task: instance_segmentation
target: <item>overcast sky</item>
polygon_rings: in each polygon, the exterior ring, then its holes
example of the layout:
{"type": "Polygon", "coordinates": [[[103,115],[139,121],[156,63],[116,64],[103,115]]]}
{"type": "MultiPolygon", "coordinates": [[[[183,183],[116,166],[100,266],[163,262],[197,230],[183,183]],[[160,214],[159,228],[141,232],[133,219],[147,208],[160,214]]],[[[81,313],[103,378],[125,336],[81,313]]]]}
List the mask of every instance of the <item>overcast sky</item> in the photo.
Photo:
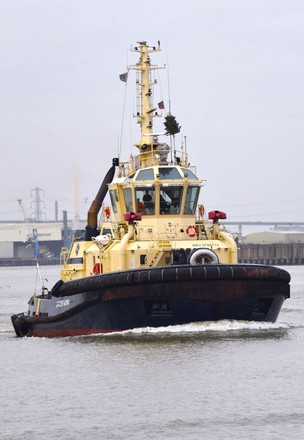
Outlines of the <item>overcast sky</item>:
{"type": "MultiPolygon", "coordinates": [[[[59,209],[72,213],[72,166],[78,169],[79,202],[82,216],[95,196],[117,150],[120,136],[125,86],[117,76],[126,71],[126,66],[137,61],[136,56],[128,51],[131,44],[143,39],[153,46],[160,39],[162,51],[152,57],[153,64],[168,64],[172,111],[181,125],[182,135],[186,136],[191,165],[197,165],[198,175],[207,181],[201,193],[201,201],[208,210],[219,209],[225,211],[229,220],[280,221],[304,221],[304,152],[304,0],[155,0],[151,2],[138,0],[0,0],[0,137],[1,149],[0,182],[0,220],[24,218],[16,199],[22,199],[28,214],[32,212],[33,189],[39,186],[45,206],[44,211],[48,220],[54,219],[54,203],[58,199],[59,209]]],[[[139,140],[139,129],[132,117],[135,88],[133,71],[129,76],[121,160],[127,160],[133,143],[139,140]]],[[[168,109],[167,74],[161,73],[161,90],[155,90],[155,102],[163,98],[168,109]]]]}

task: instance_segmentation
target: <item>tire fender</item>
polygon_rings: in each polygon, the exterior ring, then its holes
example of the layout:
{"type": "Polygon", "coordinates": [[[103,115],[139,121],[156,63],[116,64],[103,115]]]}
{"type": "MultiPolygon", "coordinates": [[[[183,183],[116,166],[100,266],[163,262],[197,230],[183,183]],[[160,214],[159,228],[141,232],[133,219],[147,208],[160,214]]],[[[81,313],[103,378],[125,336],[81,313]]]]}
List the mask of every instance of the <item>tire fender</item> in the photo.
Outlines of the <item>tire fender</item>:
{"type": "Polygon", "coordinates": [[[190,265],[205,264],[217,264],[220,262],[216,253],[210,249],[206,248],[199,248],[201,249],[196,249],[191,252],[188,258],[190,258],[188,260],[190,265]]]}

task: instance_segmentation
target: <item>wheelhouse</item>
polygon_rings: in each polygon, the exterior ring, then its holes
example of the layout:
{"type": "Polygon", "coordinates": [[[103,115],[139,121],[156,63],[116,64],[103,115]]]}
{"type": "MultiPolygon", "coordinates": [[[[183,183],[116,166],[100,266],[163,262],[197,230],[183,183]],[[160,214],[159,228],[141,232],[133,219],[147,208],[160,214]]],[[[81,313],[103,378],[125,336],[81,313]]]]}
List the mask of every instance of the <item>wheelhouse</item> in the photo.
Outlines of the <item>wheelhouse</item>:
{"type": "Polygon", "coordinates": [[[109,190],[112,209],[113,213],[122,219],[125,212],[136,212],[140,214],[144,217],[174,215],[194,215],[196,210],[202,181],[198,179],[194,173],[188,168],[177,166],[156,166],[148,168],[142,169],[123,179],[118,179],[121,181],[109,185],[109,190]]]}

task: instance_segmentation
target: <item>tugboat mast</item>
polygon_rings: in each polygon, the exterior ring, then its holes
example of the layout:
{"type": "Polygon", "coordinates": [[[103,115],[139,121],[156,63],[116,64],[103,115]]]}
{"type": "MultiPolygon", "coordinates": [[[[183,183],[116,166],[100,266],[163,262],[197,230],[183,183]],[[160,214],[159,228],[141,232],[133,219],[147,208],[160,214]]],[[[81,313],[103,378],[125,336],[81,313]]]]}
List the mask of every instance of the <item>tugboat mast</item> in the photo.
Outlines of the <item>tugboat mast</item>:
{"type": "Polygon", "coordinates": [[[151,64],[150,53],[160,51],[160,42],[158,42],[158,46],[148,46],[145,41],[140,41],[137,46],[131,49],[132,52],[140,52],[140,57],[139,62],[134,65],[129,66],[129,70],[136,70],[138,74],[136,82],[137,84],[137,93],[138,107],[136,115],[141,128],[141,140],[136,146],[143,152],[151,150],[152,137],[153,118],[155,115],[156,108],[153,107],[152,91],[155,81],[152,81],[151,75],[151,71],[163,68],[151,64]]]}

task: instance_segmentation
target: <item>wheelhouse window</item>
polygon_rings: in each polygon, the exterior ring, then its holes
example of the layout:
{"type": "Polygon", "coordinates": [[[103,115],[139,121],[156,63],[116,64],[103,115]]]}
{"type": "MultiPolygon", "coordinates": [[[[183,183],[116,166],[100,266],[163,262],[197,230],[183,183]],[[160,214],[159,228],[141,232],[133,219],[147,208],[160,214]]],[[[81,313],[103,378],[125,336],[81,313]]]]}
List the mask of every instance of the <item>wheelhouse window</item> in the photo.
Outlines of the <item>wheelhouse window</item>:
{"type": "Polygon", "coordinates": [[[159,179],[162,180],[178,180],[182,179],[182,177],[176,168],[170,167],[159,167],[159,179]]]}
{"type": "Polygon", "coordinates": [[[129,182],[133,180],[135,173],[131,174],[133,175],[128,176],[125,180],[125,182],[129,182]]]}
{"type": "Polygon", "coordinates": [[[116,213],[117,213],[117,207],[116,202],[118,202],[118,193],[116,189],[115,190],[111,190],[109,191],[111,203],[113,212],[116,213]]]}
{"type": "Polygon", "coordinates": [[[187,190],[186,199],[185,203],[184,214],[194,214],[195,212],[199,194],[200,187],[196,186],[189,186],[187,190]]]}
{"type": "Polygon", "coordinates": [[[138,174],[138,175],[135,180],[138,181],[154,180],[154,173],[153,168],[149,168],[151,169],[147,169],[141,170],[138,174]]]}
{"type": "Polygon", "coordinates": [[[182,170],[184,174],[184,176],[188,178],[189,179],[195,180],[199,180],[194,174],[191,170],[184,168],[182,168],[182,170]]]}
{"type": "Polygon", "coordinates": [[[132,204],[133,206],[132,199],[132,192],[131,188],[124,188],[124,196],[126,212],[132,212],[133,210],[132,204]]]}
{"type": "Polygon", "coordinates": [[[180,212],[181,203],[183,190],[183,186],[169,186],[161,185],[160,190],[160,214],[179,214],[180,212]]]}
{"type": "Polygon", "coordinates": [[[154,215],[155,213],[155,189],[152,187],[146,188],[148,187],[136,187],[135,189],[136,207],[136,211],[144,215],[154,215]]]}

